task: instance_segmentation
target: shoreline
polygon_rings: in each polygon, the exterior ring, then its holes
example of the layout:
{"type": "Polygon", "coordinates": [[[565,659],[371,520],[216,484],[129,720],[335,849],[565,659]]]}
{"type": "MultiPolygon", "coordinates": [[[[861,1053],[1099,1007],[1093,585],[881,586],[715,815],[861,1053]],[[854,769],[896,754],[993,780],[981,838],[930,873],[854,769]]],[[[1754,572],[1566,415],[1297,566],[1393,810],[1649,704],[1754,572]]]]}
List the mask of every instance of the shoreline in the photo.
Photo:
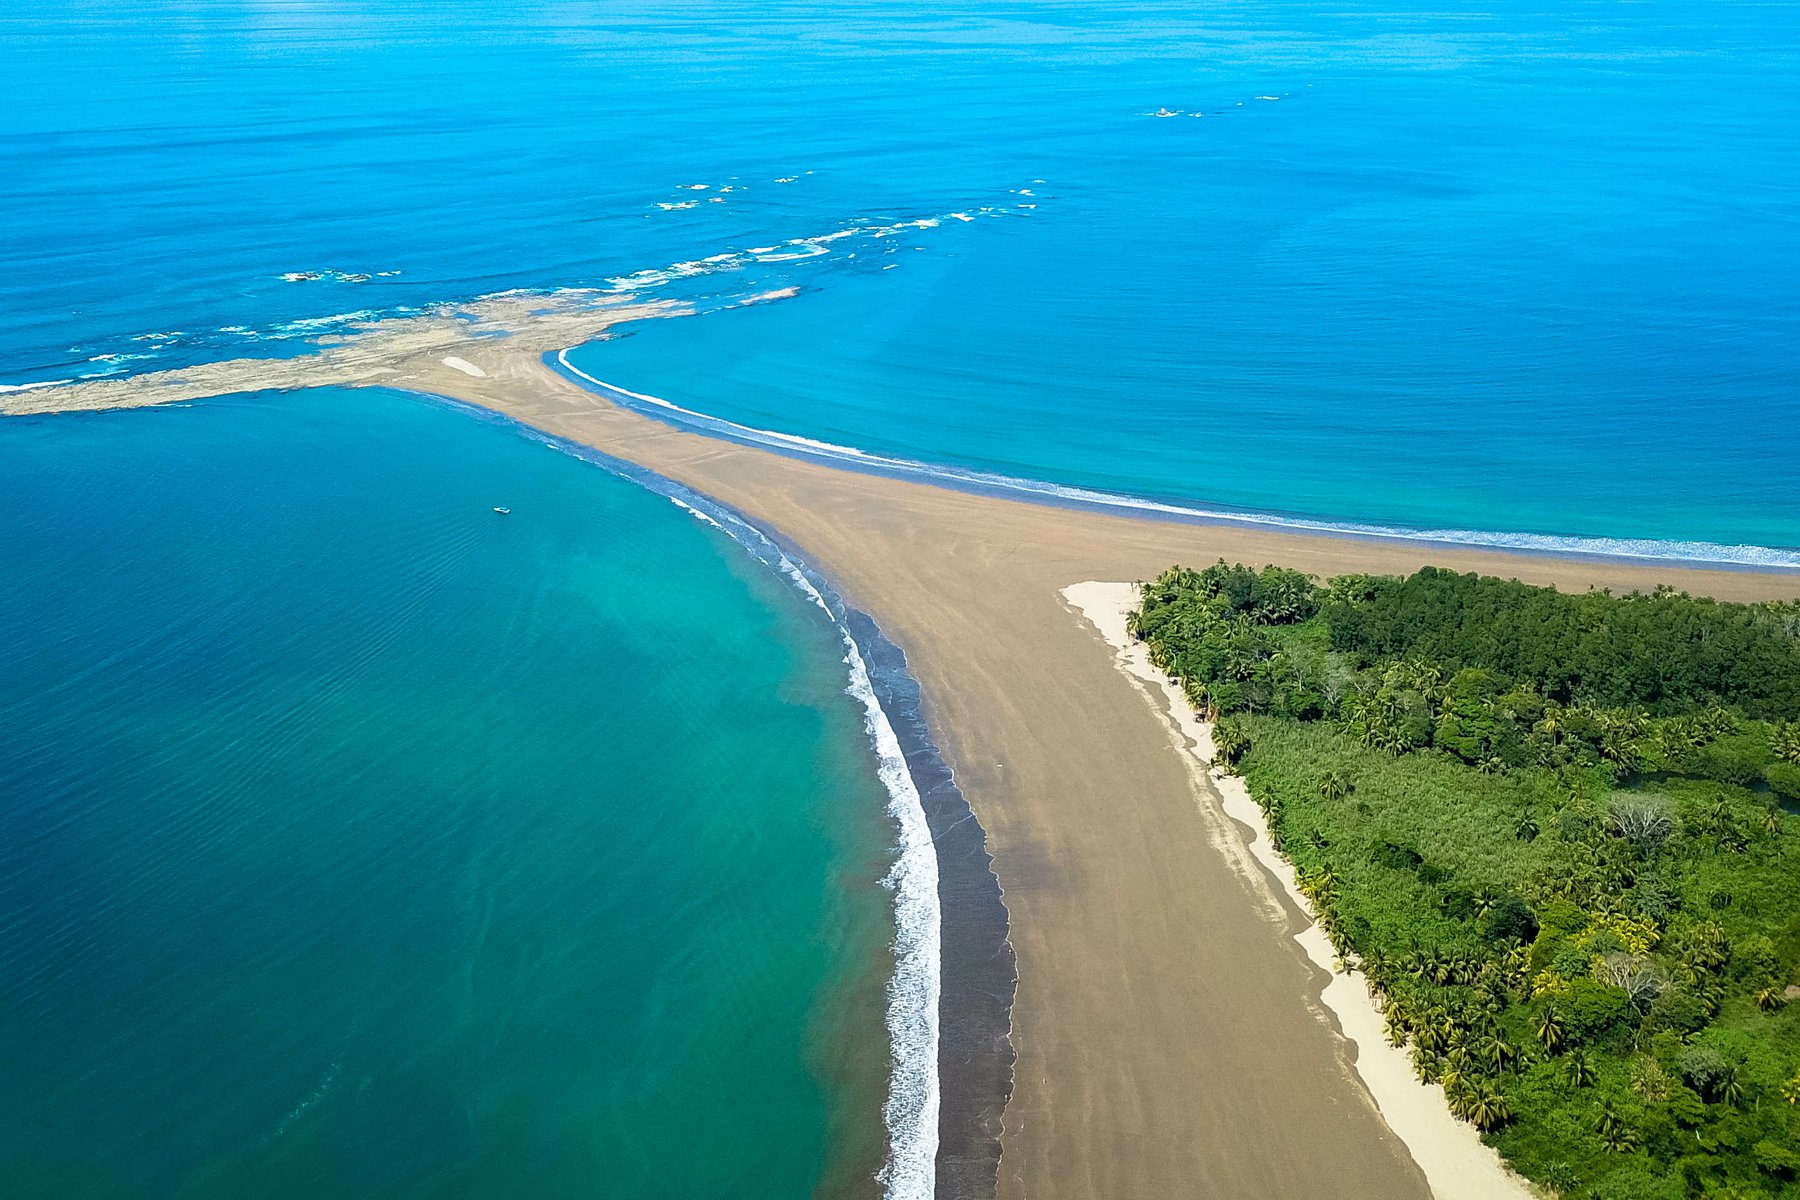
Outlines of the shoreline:
{"type": "MultiPolygon", "coordinates": [[[[793,434],[747,426],[600,380],[567,360],[569,351],[613,336],[615,326],[696,314],[679,301],[641,301],[632,296],[583,287],[545,292],[509,291],[358,322],[317,339],[318,350],[292,357],[231,359],[136,374],[13,385],[0,389],[0,417],[166,405],[241,392],[330,385],[408,387],[403,364],[429,363],[480,382],[488,373],[458,349],[487,349],[503,338],[505,350],[536,352],[547,370],[624,408],[663,425],[798,460],[981,496],[1130,519],[1445,550],[1704,571],[1800,577],[1800,546],[1770,546],[1656,538],[1406,526],[1236,508],[1199,501],[1167,500],[885,455],[793,434]]],[[[790,297],[792,288],[746,297],[738,306],[768,303],[790,297]]]]}
{"type": "Polygon", "coordinates": [[[995,1196],[1002,1117],[1012,1086],[1011,1010],[1017,975],[1003,893],[986,848],[986,833],[955,781],[924,718],[920,687],[908,672],[905,655],[868,615],[846,604],[832,585],[780,531],[759,526],[732,507],[628,460],[542,431],[501,412],[433,393],[408,390],[405,394],[493,425],[585,461],[665,498],[721,532],[751,558],[821,607],[846,645],[847,695],[865,705],[865,727],[899,835],[897,860],[884,882],[894,894],[896,971],[889,977],[890,1095],[882,1110],[888,1133],[887,1159],[877,1177],[893,1200],[973,1200],[995,1196]],[[930,912],[919,912],[917,890],[928,885],[937,904],[930,912]],[[914,807],[925,822],[922,833],[909,828],[914,807]],[[932,861],[928,872],[909,862],[916,854],[932,861]],[[920,998],[929,1001],[931,1020],[917,1009],[920,998]]]}
{"type": "Polygon", "coordinates": [[[1800,548],[1653,539],[1480,530],[1414,528],[1219,507],[1203,508],[1181,503],[877,454],[796,435],[747,426],[603,381],[571,364],[568,347],[543,354],[545,367],[631,411],[677,428],[798,459],[899,480],[912,480],[976,495],[1019,500],[1072,510],[1194,525],[1216,525],[1447,549],[1470,549],[1565,558],[1576,561],[1644,563],[1715,570],[1800,574],[1800,548]],[[1686,553],[1634,551],[1632,547],[1661,547],[1686,553]]]}
{"type": "MultiPolygon", "coordinates": [[[[791,544],[903,653],[947,765],[982,827],[1008,914],[1018,973],[1012,1014],[1013,1088],[1002,1122],[997,1194],[1008,1199],[1190,1195],[1199,1180],[1226,1195],[1326,1194],[1399,1200],[1430,1195],[1427,1179],[1359,1079],[1347,1039],[1318,1011],[1320,976],[1246,880],[1266,881],[1257,862],[1229,853],[1198,799],[1191,754],[1171,753],[1171,730],[1061,594],[1075,580],[1149,578],[1174,561],[1280,563],[1316,574],[1402,573],[1427,563],[1566,587],[1648,588],[1661,581],[1725,599],[1784,599],[1800,594],[1795,575],[1423,545],[1087,511],[858,472],[703,436],[623,408],[545,366],[541,340],[468,337],[450,347],[481,376],[442,363],[446,342],[394,357],[352,382],[435,395],[652,473],[714,499],[791,544]]],[[[346,383],[331,363],[316,374],[287,363],[270,387],[346,383]]]]}
{"type": "Polygon", "coordinates": [[[1328,980],[1318,997],[1355,1050],[1354,1067],[1390,1128],[1404,1142],[1438,1200],[1532,1200],[1538,1193],[1485,1144],[1474,1127],[1453,1117],[1439,1085],[1418,1081],[1406,1051],[1392,1046],[1384,1036],[1382,1015],[1372,990],[1353,972],[1341,967],[1300,887],[1290,862],[1276,850],[1265,819],[1241,778],[1217,768],[1212,738],[1215,723],[1199,717],[1174,681],[1150,663],[1146,645],[1130,637],[1126,622],[1138,599],[1135,585],[1090,581],[1065,587],[1063,597],[1114,651],[1117,669],[1143,685],[1142,696],[1166,721],[1200,791],[1237,827],[1220,831],[1234,841],[1228,852],[1244,855],[1263,873],[1260,882],[1280,888],[1268,897],[1273,908],[1282,909],[1281,899],[1302,917],[1292,938],[1328,980]]]}

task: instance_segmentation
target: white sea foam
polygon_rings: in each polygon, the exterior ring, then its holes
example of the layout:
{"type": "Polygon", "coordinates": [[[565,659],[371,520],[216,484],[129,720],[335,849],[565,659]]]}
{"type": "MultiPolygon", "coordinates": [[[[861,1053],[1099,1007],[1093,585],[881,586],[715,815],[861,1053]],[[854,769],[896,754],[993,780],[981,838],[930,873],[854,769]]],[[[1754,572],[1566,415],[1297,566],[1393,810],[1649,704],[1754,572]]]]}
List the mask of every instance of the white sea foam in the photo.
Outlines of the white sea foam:
{"type": "MultiPolygon", "coordinates": [[[[848,239],[887,240],[909,231],[923,231],[940,227],[947,218],[969,223],[980,218],[1009,215],[1010,210],[987,206],[975,210],[913,219],[890,223],[853,225],[826,233],[790,239],[780,245],[755,246],[744,251],[732,251],[606,278],[607,290],[614,293],[637,293],[652,290],[683,279],[738,271],[755,264],[769,265],[823,257],[840,249],[834,244],[848,239]]],[[[698,201],[688,201],[681,204],[658,204],[662,208],[690,206],[698,201]]],[[[845,252],[844,258],[855,258],[854,250],[845,252]]]]}
{"type": "Polygon", "coordinates": [[[724,526],[710,514],[694,506],[675,496],[669,496],[670,501],[702,522],[720,530],[724,530],[724,526]]]}
{"type": "Polygon", "coordinates": [[[788,447],[835,458],[855,459],[878,464],[897,463],[901,461],[868,454],[858,449],[796,435],[757,429],[721,419],[711,417],[648,394],[635,392],[598,379],[573,365],[564,350],[558,353],[558,361],[565,369],[608,393],[613,393],[678,414],[695,422],[726,428],[735,436],[769,445],[788,447]]]}
{"type": "MultiPolygon", "coordinates": [[[[858,242],[886,243],[903,233],[938,228],[950,219],[965,223],[988,217],[1025,215],[1017,210],[987,207],[887,223],[864,222],[745,251],[727,251],[696,259],[616,276],[606,280],[606,290],[615,294],[645,293],[682,281],[741,271],[759,265],[779,268],[781,264],[841,255],[844,260],[856,259],[858,242]]],[[[415,315],[420,309],[400,305],[301,318],[263,329],[231,324],[211,332],[248,342],[285,342],[336,334],[351,335],[382,319],[415,315]]],[[[132,364],[152,356],[109,354],[93,357],[106,370],[84,373],[81,378],[109,377],[140,369],[132,364]]],[[[280,277],[295,282],[316,281],[365,282],[371,275],[328,269],[289,272],[280,277]]],[[[478,297],[476,302],[500,300],[518,296],[554,296],[582,292],[586,289],[512,289],[478,297]]],[[[142,334],[135,338],[146,351],[162,351],[187,334],[183,330],[142,334]]],[[[727,302],[729,306],[792,295],[788,287],[777,287],[748,298],[727,302]]],[[[697,199],[660,205],[665,208],[696,205],[697,199]]],[[[685,185],[687,190],[708,190],[712,184],[685,185]]],[[[382,271],[381,276],[399,275],[400,271],[382,271]]],[[[883,252],[895,253],[890,245],[883,252]]]]}
{"type": "Polygon", "coordinates": [[[796,261],[824,255],[830,253],[826,247],[814,244],[801,246],[785,252],[770,251],[755,253],[756,260],[765,263],[772,263],[788,261],[796,261]]]}
{"type": "MultiPolygon", "coordinates": [[[[344,271],[335,269],[320,269],[318,270],[290,271],[279,276],[283,281],[296,283],[305,282],[324,281],[350,283],[366,283],[373,277],[370,273],[344,271]]],[[[386,271],[379,273],[384,276],[399,275],[399,271],[386,271]]]]}
{"type": "Polygon", "coordinates": [[[1023,478],[926,463],[868,452],[856,448],[744,425],[697,412],[658,398],[605,383],[569,364],[565,350],[558,358],[566,369],[604,390],[675,414],[698,425],[744,441],[845,462],[849,465],[1056,503],[1183,520],[1257,526],[1333,535],[1678,564],[1800,569],[1800,548],[1712,543],[1702,541],[1618,538],[1445,528],[1410,528],[1184,505],[1023,478]]]}
{"type": "Polygon", "coordinates": [[[357,310],[349,312],[293,320],[276,326],[273,334],[264,336],[305,335],[349,324],[377,319],[378,315],[374,310],[357,310]]]}
{"type": "Polygon", "coordinates": [[[782,288],[775,289],[752,295],[739,300],[726,307],[743,307],[791,298],[799,294],[800,290],[797,286],[790,286],[782,288]]]}
{"type": "Polygon", "coordinates": [[[73,379],[59,379],[55,380],[37,381],[18,384],[0,384],[0,394],[27,391],[58,386],[75,382],[73,379]]]}
{"type": "Polygon", "coordinates": [[[806,573],[761,530],[731,515],[724,521],[673,494],[669,500],[705,523],[726,533],[775,567],[828,616],[839,634],[849,678],[846,693],[859,703],[898,835],[895,861],[882,882],[894,895],[896,969],[887,989],[886,1022],[890,1040],[891,1077],[883,1114],[888,1136],[888,1156],[878,1175],[886,1200],[932,1200],[935,1190],[935,1163],[941,1093],[937,1062],[942,960],[938,861],[928,821],[897,734],[875,692],[862,651],[849,629],[806,573]]]}

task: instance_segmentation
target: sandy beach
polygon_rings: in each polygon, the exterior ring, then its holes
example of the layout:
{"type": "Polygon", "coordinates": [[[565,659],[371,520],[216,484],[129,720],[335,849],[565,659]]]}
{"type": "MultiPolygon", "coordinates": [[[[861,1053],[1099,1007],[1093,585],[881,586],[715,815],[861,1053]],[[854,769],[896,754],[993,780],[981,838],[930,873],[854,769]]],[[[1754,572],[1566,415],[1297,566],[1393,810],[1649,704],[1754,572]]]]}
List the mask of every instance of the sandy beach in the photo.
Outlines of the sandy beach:
{"type": "Polygon", "coordinates": [[[1165,720],[1208,802],[1201,807],[1215,828],[1215,849],[1237,862],[1246,885],[1263,897],[1270,919],[1279,924],[1295,909],[1309,917],[1293,936],[1312,963],[1331,977],[1321,997],[1346,1039],[1354,1045],[1354,1066],[1390,1128],[1404,1142],[1435,1196],[1476,1200],[1527,1200],[1533,1194],[1528,1183],[1505,1167],[1498,1154],[1483,1145],[1475,1128],[1451,1115],[1440,1087],[1417,1079],[1408,1051],[1388,1044],[1377,1000],[1360,976],[1341,967],[1300,888],[1291,864],[1276,850],[1266,820],[1242,779],[1218,766],[1213,739],[1214,724],[1199,717],[1175,681],[1152,665],[1146,644],[1129,637],[1128,616],[1138,605],[1137,587],[1128,583],[1089,581],[1064,589],[1064,596],[1112,647],[1118,669],[1140,684],[1143,697],[1165,720]]]}
{"type": "Polygon", "coordinates": [[[621,409],[545,367],[542,352],[648,311],[617,309],[511,338],[471,338],[446,321],[325,357],[168,373],[148,384],[115,383],[10,394],[0,411],[19,413],[164,402],[229,391],[332,383],[375,384],[453,396],[642,465],[723,501],[790,539],[907,654],[933,734],[987,835],[1010,913],[1019,974],[1013,1036],[1017,1056],[1015,1090],[1004,1120],[999,1194],[1017,1200],[1069,1197],[1480,1197],[1523,1194],[1502,1177],[1482,1191],[1457,1166],[1494,1161],[1463,1126],[1442,1128],[1379,1078],[1349,1001],[1328,1004],[1327,987],[1361,986],[1332,976],[1300,940],[1306,918],[1255,849],[1254,834],[1202,766],[1205,748],[1152,702],[1151,683],[1121,669],[1119,650],[1064,592],[1074,584],[1145,579],[1173,562],[1274,562],[1326,576],[1347,571],[1404,572],[1428,563],[1571,587],[1647,588],[1662,583],[1734,600],[1800,596],[1800,577],[1542,557],[1141,519],[1069,510],[857,473],[688,433],[621,409]]]}

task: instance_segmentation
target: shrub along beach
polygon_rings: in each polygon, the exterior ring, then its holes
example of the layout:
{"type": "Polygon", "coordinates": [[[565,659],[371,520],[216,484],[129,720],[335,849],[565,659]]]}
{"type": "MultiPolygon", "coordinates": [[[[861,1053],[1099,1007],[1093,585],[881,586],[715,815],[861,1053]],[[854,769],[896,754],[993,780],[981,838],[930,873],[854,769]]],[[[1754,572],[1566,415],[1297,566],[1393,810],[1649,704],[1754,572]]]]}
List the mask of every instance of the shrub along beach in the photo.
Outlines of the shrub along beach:
{"type": "Polygon", "coordinates": [[[1800,819],[1800,603],[1731,604],[1675,593],[1579,594],[1428,567],[1404,578],[1343,575],[1320,587],[1300,571],[1225,565],[1202,569],[1172,568],[1145,586],[1131,628],[1214,727],[1218,758],[1242,775],[1338,956],[1361,969],[1383,1008],[1389,1038],[1520,1173],[1569,1197],[1794,1197],[1800,1187],[1800,819]]]}

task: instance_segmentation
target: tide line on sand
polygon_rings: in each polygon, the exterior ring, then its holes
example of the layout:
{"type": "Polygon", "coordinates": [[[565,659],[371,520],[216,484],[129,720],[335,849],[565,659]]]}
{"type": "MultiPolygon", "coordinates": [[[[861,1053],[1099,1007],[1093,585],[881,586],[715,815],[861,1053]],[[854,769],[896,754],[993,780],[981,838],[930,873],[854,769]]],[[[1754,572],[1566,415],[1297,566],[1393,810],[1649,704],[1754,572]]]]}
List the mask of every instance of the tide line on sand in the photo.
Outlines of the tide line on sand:
{"type": "MultiPolygon", "coordinates": [[[[1311,919],[1294,937],[1309,959],[1330,977],[1320,999],[1335,1017],[1342,1035],[1355,1047],[1354,1068],[1392,1132],[1404,1143],[1436,1197],[1447,1200],[1530,1200],[1534,1193],[1468,1125],[1452,1116],[1439,1085],[1419,1082],[1405,1051],[1391,1046],[1384,1037],[1382,1016],[1367,985],[1347,971],[1338,969],[1330,944],[1311,919]]],[[[1242,875],[1246,856],[1261,868],[1261,875],[1246,880],[1262,894],[1273,917],[1281,918],[1274,888],[1279,888],[1301,912],[1312,915],[1291,867],[1274,848],[1264,817],[1242,780],[1215,768],[1211,723],[1200,719],[1176,684],[1150,663],[1146,646],[1130,637],[1126,619],[1138,602],[1137,589],[1133,584],[1091,581],[1065,587],[1062,597],[1092,625],[1115,652],[1114,662],[1168,725],[1203,796],[1212,798],[1231,821],[1218,823],[1227,833],[1220,849],[1235,859],[1242,875]]]]}

